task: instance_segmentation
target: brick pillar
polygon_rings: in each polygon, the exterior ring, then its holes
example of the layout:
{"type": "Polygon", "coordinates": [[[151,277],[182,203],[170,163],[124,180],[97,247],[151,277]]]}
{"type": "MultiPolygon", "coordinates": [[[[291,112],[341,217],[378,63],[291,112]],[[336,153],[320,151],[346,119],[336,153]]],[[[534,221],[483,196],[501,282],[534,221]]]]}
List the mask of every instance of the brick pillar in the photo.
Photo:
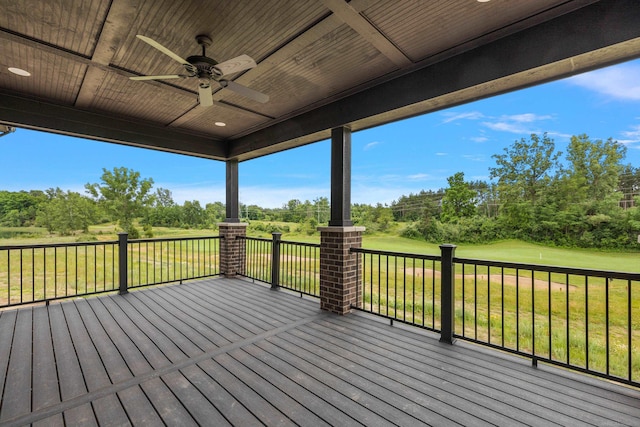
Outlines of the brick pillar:
{"type": "Polygon", "coordinates": [[[238,239],[237,236],[246,236],[247,223],[218,223],[220,237],[221,235],[220,248],[220,272],[226,277],[232,277],[244,273],[246,252],[245,253],[246,241],[243,239],[238,239]]]}
{"type": "Polygon", "coordinates": [[[362,303],[361,298],[361,285],[362,275],[358,273],[358,254],[350,253],[350,247],[361,247],[362,241],[362,234],[365,228],[352,226],[341,227],[337,226],[318,227],[321,234],[320,253],[320,291],[321,309],[340,314],[345,314],[349,312],[352,305],[360,307],[362,303]]]}

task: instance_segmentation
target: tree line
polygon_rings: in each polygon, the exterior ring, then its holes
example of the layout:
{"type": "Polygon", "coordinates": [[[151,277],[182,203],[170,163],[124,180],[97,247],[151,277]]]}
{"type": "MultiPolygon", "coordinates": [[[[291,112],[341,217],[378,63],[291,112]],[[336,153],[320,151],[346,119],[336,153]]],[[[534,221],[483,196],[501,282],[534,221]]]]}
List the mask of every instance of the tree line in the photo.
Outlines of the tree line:
{"type": "Polygon", "coordinates": [[[421,237],[434,242],[487,242],[510,238],[561,246],[608,248],[612,249],[640,247],[640,168],[624,163],[627,147],[612,140],[592,140],[586,135],[572,136],[566,154],[556,150],[555,143],[547,134],[540,135],[532,134],[529,139],[517,140],[502,153],[493,155],[495,166],[489,168],[490,182],[466,182],[462,171],[448,178],[448,188],[435,192],[426,192],[401,198],[391,206],[397,221],[416,221],[404,231],[406,236],[421,237]]]}
{"type": "MultiPolygon", "coordinates": [[[[436,242],[477,243],[511,238],[562,246],[612,248],[638,248],[640,231],[640,168],[624,162],[627,147],[612,140],[592,140],[586,135],[572,136],[566,154],[556,150],[554,141],[546,134],[532,134],[528,139],[522,138],[492,157],[496,164],[488,169],[490,181],[466,181],[462,171],[447,178],[448,187],[401,196],[389,205],[352,204],[352,219],[355,224],[365,226],[369,232],[386,231],[395,223],[404,223],[403,236],[436,242]]],[[[153,187],[153,178],[142,178],[139,172],[122,167],[111,170],[104,169],[99,183],[85,184],[85,194],[53,188],[43,191],[0,191],[0,226],[16,227],[34,225],[45,227],[51,232],[66,234],[88,230],[89,225],[114,221],[133,238],[153,235],[152,227],[213,228],[225,218],[225,205],[220,201],[203,206],[196,200],[176,204],[169,189],[153,187]]],[[[240,204],[240,216],[247,221],[277,221],[296,223],[310,234],[329,221],[330,205],[326,196],[309,201],[290,200],[278,209],[240,204]]]]}

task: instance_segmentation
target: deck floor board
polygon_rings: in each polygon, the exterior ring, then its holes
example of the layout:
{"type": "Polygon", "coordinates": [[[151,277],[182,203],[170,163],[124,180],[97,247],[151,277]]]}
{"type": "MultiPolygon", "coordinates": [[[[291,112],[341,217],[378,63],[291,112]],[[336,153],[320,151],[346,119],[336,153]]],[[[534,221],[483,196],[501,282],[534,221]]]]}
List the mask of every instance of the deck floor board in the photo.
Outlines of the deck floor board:
{"type": "Polygon", "coordinates": [[[124,295],[110,295],[0,311],[0,426],[38,425],[188,425],[289,426],[484,425],[573,425],[640,425],[640,390],[542,364],[535,368],[523,358],[460,341],[452,345],[440,343],[436,334],[403,325],[390,326],[387,320],[360,313],[339,316],[321,312],[317,300],[243,280],[218,278],[132,291],[124,295]]]}
{"type": "Polygon", "coordinates": [[[33,357],[32,366],[33,374],[32,409],[37,410],[60,402],[60,396],[57,372],[55,362],[52,337],[49,325],[49,315],[48,311],[40,310],[33,310],[33,325],[43,325],[43,327],[33,327],[33,357]]]}
{"type": "Polygon", "coordinates": [[[7,373],[5,381],[3,398],[0,408],[0,422],[31,412],[31,396],[32,372],[31,357],[23,357],[26,355],[30,355],[32,351],[32,309],[28,308],[27,309],[18,311],[16,320],[7,373]]]}
{"type": "Polygon", "coordinates": [[[345,333],[351,340],[359,337],[379,343],[392,356],[407,354],[423,354],[430,359],[421,358],[410,364],[414,368],[433,364],[433,375],[440,376],[449,371],[455,372],[454,378],[458,377],[501,392],[507,392],[511,396],[535,404],[534,409],[540,408],[548,413],[554,413],[558,411],[589,423],[601,424],[612,419],[621,423],[633,423],[638,412],[632,407],[638,404],[637,397],[628,397],[619,389],[614,393],[608,393],[604,390],[598,390],[598,394],[593,394],[593,389],[583,387],[583,383],[588,377],[578,374],[579,381],[571,381],[556,374],[549,375],[534,369],[526,361],[519,365],[513,365],[513,356],[507,360],[496,357],[495,350],[489,356],[483,352],[461,348],[460,346],[445,346],[433,341],[415,340],[415,334],[400,333],[400,331],[390,334],[387,327],[378,327],[372,330],[365,330],[359,327],[359,323],[347,320],[337,324],[328,320],[330,329],[337,330],[344,329],[346,324],[352,325],[345,333]],[[608,408],[612,411],[605,419],[593,414],[594,406],[608,408]],[[556,400],[555,396],[573,396],[571,400],[556,400]],[[437,352],[433,352],[433,346],[437,348],[437,352]]]}
{"type": "Polygon", "coordinates": [[[459,401],[458,407],[467,407],[470,413],[476,413],[481,408],[491,409],[496,419],[486,421],[495,422],[504,422],[508,420],[530,422],[545,418],[551,423],[576,424],[580,421],[573,417],[582,415],[574,412],[569,417],[557,412],[562,403],[538,396],[513,384],[508,376],[503,376],[500,381],[496,381],[495,373],[486,368],[480,373],[471,373],[453,368],[454,355],[437,365],[431,366],[429,360],[419,360],[411,357],[414,353],[407,351],[403,352],[395,346],[385,348],[380,345],[380,340],[372,337],[368,341],[357,329],[338,331],[319,323],[312,325],[313,331],[300,331],[332,344],[338,348],[349,344],[354,349],[343,352],[343,357],[357,361],[368,369],[382,368],[390,371],[389,374],[408,387],[419,389],[424,394],[443,394],[443,402],[459,401]],[[535,405],[527,405],[528,401],[535,405]]]}

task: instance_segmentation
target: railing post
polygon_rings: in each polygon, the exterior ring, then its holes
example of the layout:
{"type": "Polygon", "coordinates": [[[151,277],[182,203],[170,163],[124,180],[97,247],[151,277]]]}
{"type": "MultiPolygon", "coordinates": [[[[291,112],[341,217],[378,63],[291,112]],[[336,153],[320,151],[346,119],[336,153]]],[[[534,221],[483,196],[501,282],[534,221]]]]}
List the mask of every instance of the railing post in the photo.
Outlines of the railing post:
{"type": "Polygon", "coordinates": [[[455,329],[455,265],[453,261],[456,245],[448,244],[444,244],[439,246],[441,250],[441,333],[440,342],[452,344],[454,340],[453,338],[455,329]]]}
{"type": "Polygon", "coordinates": [[[128,233],[124,232],[122,233],[118,233],[118,251],[119,285],[119,294],[124,294],[128,293],[128,280],[127,276],[128,270],[128,233]]]}
{"type": "Polygon", "coordinates": [[[272,266],[271,275],[271,288],[275,289],[279,287],[280,256],[280,242],[282,233],[276,232],[272,232],[272,253],[271,268],[272,266]]]}

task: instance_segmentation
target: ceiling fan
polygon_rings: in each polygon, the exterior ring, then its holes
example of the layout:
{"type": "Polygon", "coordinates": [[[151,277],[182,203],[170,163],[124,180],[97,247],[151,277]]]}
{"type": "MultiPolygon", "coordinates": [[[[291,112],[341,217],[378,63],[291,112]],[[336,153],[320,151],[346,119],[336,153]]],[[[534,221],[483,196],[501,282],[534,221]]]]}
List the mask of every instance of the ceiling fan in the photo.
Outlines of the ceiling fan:
{"type": "Polygon", "coordinates": [[[197,35],[196,40],[202,48],[202,55],[194,55],[184,59],[151,38],[139,34],[136,37],[183,65],[187,74],[144,76],[129,77],[135,81],[149,80],[158,80],[188,78],[197,78],[199,82],[198,90],[199,96],[199,104],[204,107],[213,105],[213,101],[211,83],[215,82],[222,88],[226,88],[243,96],[261,103],[265,103],[270,99],[267,95],[230,80],[224,79],[225,76],[250,69],[256,67],[256,62],[247,55],[241,55],[232,59],[219,63],[213,59],[206,56],[205,50],[212,42],[211,38],[205,35],[197,35]]]}

